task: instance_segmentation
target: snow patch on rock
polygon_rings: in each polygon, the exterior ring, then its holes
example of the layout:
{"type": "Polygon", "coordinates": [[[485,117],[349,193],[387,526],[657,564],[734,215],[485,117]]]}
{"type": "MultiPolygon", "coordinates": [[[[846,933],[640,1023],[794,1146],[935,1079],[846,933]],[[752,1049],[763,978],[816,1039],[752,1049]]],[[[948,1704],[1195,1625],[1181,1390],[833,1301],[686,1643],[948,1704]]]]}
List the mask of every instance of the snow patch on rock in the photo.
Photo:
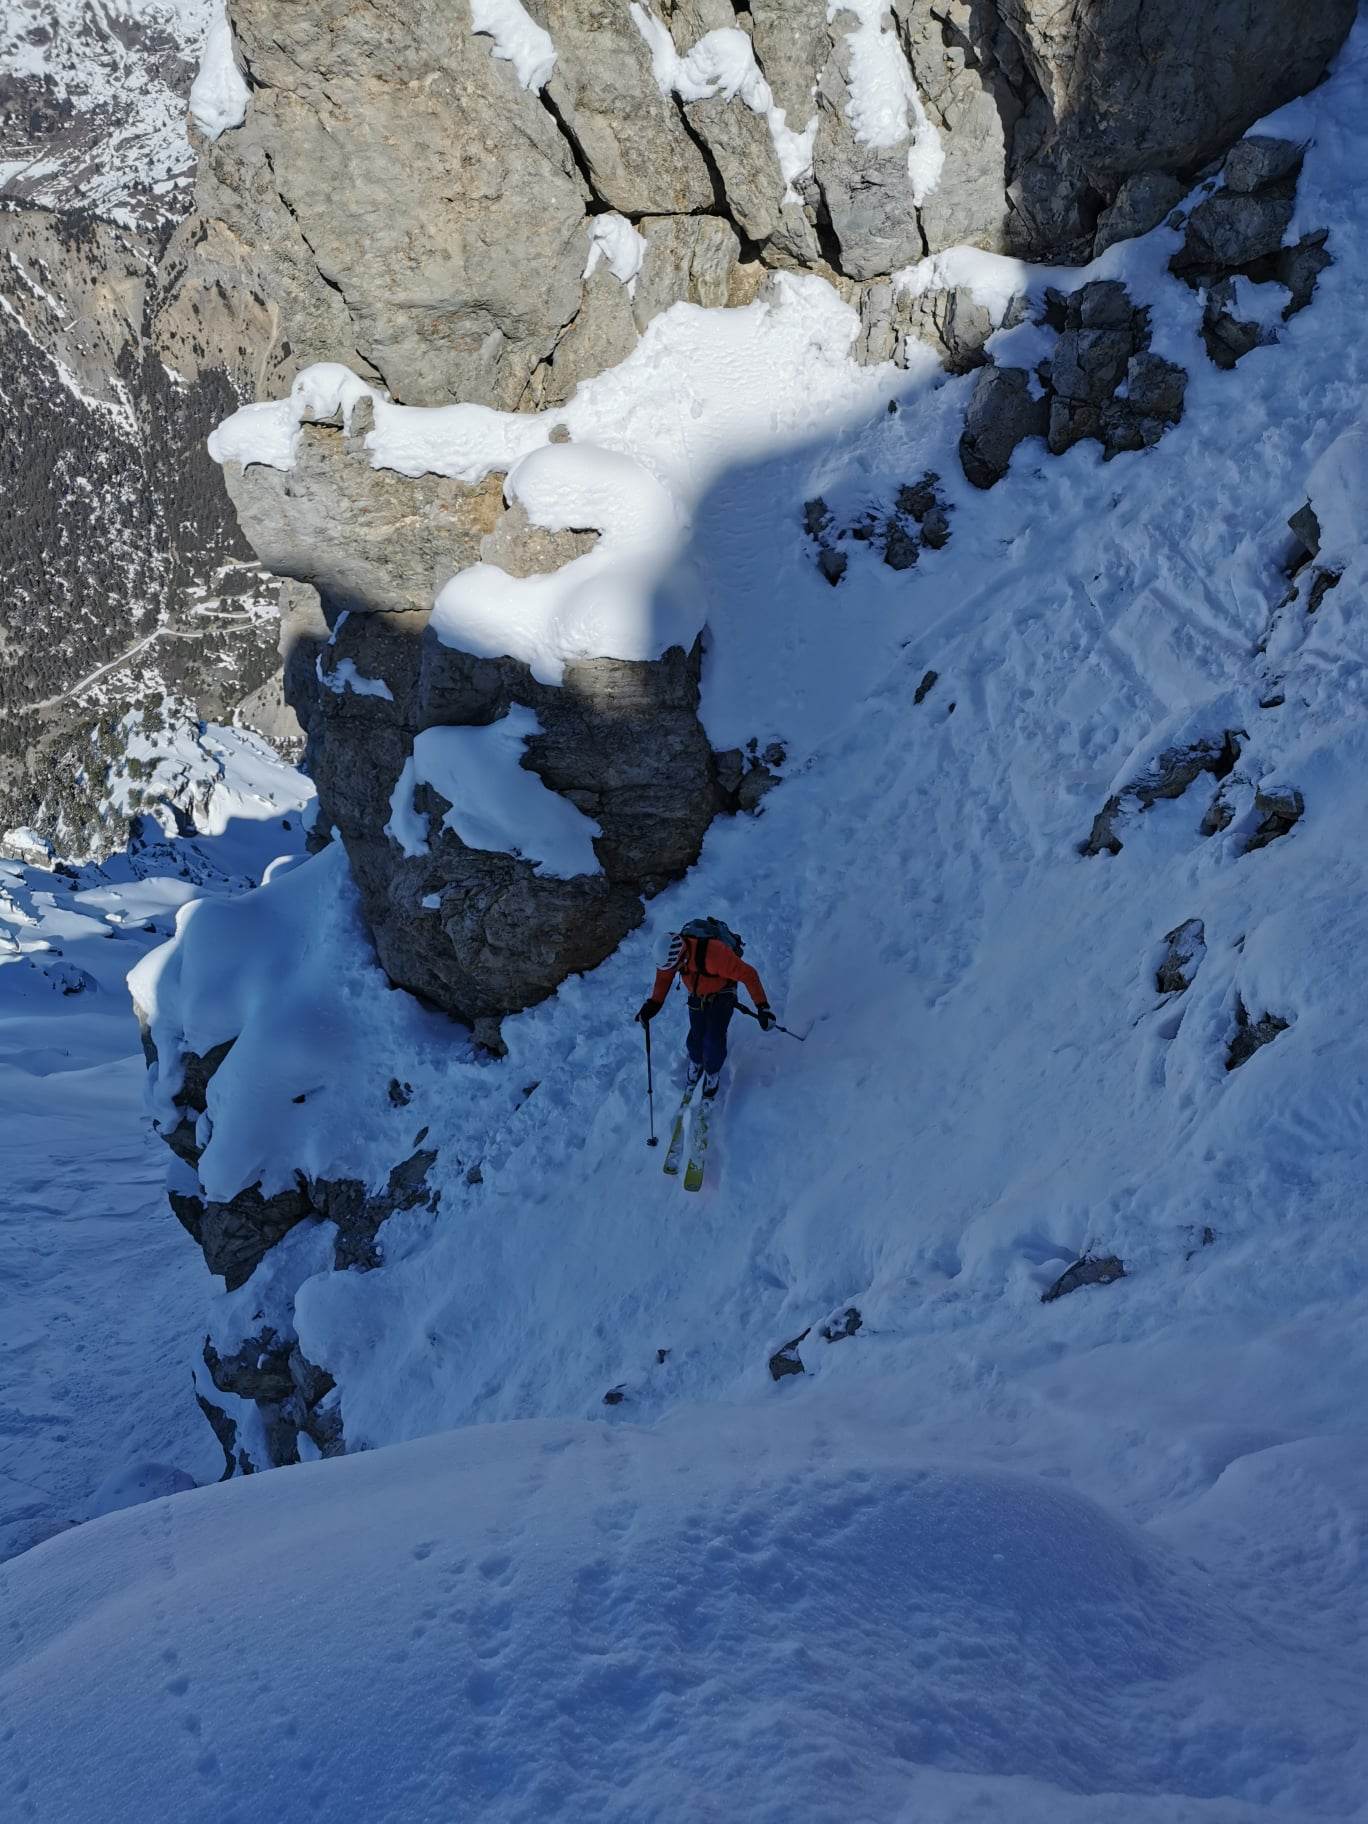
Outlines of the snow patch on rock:
{"type": "Polygon", "coordinates": [[[486,35],[494,39],[494,57],[512,63],[519,85],[526,90],[539,91],[550,81],[556,65],[556,50],[549,33],[535,22],[518,0],[471,0],[472,30],[478,35],[486,35]]]}
{"type": "Polygon", "coordinates": [[[648,250],[648,243],[626,218],[616,213],[611,212],[593,218],[590,227],[590,249],[583,276],[588,279],[602,262],[633,296],[636,284],[648,250]]]}
{"type": "Polygon", "coordinates": [[[488,726],[437,726],[420,731],[391,798],[392,819],[386,831],[409,858],[429,852],[429,820],[414,808],[414,789],[422,783],[431,786],[450,805],[441,822],[471,848],[511,854],[534,863],[537,874],[562,879],[602,872],[592,844],[602,833],[599,826],[522,764],[527,741],[543,731],[533,710],[516,703],[503,718],[488,726]]]}
{"type": "Polygon", "coordinates": [[[788,196],[794,196],[796,184],[811,172],[817,123],[816,115],[800,133],[788,125],[785,111],[775,104],[772,91],[758,65],[750,37],[738,28],[719,28],[705,34],[682,56],[667,26],[637,0],[632,0],[630,14],[650,52],[654,77],[662,95],[676,94],[683,103],[701,101],[719,96],[726,101],[739,97],[745,106],[766,120],[788,196]]]}
{"type": "Polygon", "coordinates": [[[208,28],[199,69],[190,91],[189,110],[191,117],[211,141],[217,140],[224,132],[242,126],[246,119],[250,97],[248,87],[236,61],[231,27],[222,0],[208,28]]]}

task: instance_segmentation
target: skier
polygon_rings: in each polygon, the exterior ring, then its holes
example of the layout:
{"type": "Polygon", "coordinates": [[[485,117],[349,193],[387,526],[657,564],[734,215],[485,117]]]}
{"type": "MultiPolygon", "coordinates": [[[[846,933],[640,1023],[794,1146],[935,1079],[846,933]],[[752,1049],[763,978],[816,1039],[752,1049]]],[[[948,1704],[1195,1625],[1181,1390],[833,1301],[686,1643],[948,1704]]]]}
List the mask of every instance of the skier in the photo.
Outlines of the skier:
{"type": "Polygon", "coordinates": [[[689,1064],[685,1087],[690,1091],[703,1077],[702,1098],[715,1098],[726,1053],[728,1026],[737,1005],[737,984],[744,985],[754,1003],[761,1028],[767,1032],[777,1023],[756,970],[742,959],[742,940],[717,918],[691,920],[680,932],[670,934],[651,994],[634,1017],[645,1027],[660,1011],[675,975],[679,974],[688,992],[689,1026],[687,1045],[689,1064]]]}

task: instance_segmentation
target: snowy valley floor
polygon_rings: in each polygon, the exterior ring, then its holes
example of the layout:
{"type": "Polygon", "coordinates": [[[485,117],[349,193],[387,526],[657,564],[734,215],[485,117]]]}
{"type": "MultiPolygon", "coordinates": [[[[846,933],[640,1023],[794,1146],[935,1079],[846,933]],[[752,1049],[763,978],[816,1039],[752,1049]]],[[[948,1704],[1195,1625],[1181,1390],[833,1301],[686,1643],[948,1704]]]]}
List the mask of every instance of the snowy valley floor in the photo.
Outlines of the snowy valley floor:
{"type": "MultiPolygon", "coordinates": [[[[381,1182],[426,1128],[441,1204],[390,1219],[375,1272],[319,1270],[328,1235],[301,1227],[209,1320],[225,1343],[265,1314],[333,1374],[353,1454],[109,1513],[0,1570],[0,1785],[16,1818],[181,1824],[725,1819],[917,1824],[1245,1824],[1368,1817],[1364,1568],[1368,1283],[1362,1242],[1368,1075],[1368,648],[1364,647],[1367,361],[1358,330],[1368,233],[1353,197],[1368,138],[1363,31],[1332,81],[1272,126],[1310,142],[1295,232],[1329,225],[1334,259],[1311,307],[1228,375],[1204,363],[1194,298],[1163,272],[1177,237],[1164,229],[1111,261],[1153,303],[1157,343],[1192,372],[1185,420],[1154,452],[1104,465],[1091,445],[1056,461],[1026,447],[1000,489],[976,496],[953,467],[967,381],[909,382],[899,413],[863,403],[828,434],[720,469],[694,508],[689,556],[713,605],[705,713],[716,738],[786,736],[791,758],[761,817],[714,825],[699,864],[611,960],[505,1028],[511,1056],[497,1065],[384,981],[364,941],[339,846],[280,867],[259,891],[208,899],[138,971],[168,1091],[179,1053],[238,1039],[211,1083],[202,1178],[213,1197],[303,1170],[381,1182]],[[661,936],[703,911],[734,922],[799,1044],[739,1022],[707,1187],[688,1199],[645,1146],[638,1005],[661,936]],[[952,544],[899,576],[856,548],[845,583],[829,590],[798,527],[802,501],[820,491],[845,519],[934,468],[952,504],[952,544]],[[1239,760],[1146,811],[1125,792],[1164,752],[1233,735],[1239,760]],[[1306,570],[1287,605],[1288,517],[1310,497],[1341,579],[1309,613],[1306,570]],[[1039,1296],[1085,1248],[1122,1257],[1127,1276],[1044,1305],[1039,1296]],[[1186,988],[1160,992],[1166,934],[1197,919],[1186,988]],[[1296,790],[1303,814],[1263,847],[1257,795],[1296,790]],[[1113,791],[1120,854],[1078,852],[1113,791]],[[1241,1017],[1286,1023],[1232,1071],[1241,1017]],[[769,1356],[804,1330],[802,1374],[771,1380],[769,1356]],[[861,1328],[827,1343],[821,1326],[854,1306],[861,1328]]],[[[802,390],[802,314],[829,363],[833,311],[800,286],[775,316],[788,393],[802,390]]],[[[167,1323],[193,1355],[189,1283],[167,1280],[167,1323]]],[[[695,376],[699,445],[720,437],[707,377],[695,376]]],[[[648,335],[635,373],[664,386],[672,370],[648,335]]],[[[676,1001],[655,1028],[662,1051],[683,1020],[676,1001]]]]}
{"type": "Polygon", "coordinates": [[[4,1133],[0,1233],[0,1560],[9,1558],[137,1488],[138,1471],[162,1467],[151,1488],[214,1480],[222,1458],[194,1403],[190,1370],[202,1340],[208,1280],[198,1251],[167,1221],[165,1148],[152,1130],[145,1108],[145,1065],[124,979],[134,963],[172,931],[178,907],[206,892],[242,892],[278,854],[303,846],[297,809],[308,785],[245,740],[226,737],[230,782],[211,807],[218,834],[140,844],[131,854],[65,874],[0,859],[0,1116],[4,1133]]]}

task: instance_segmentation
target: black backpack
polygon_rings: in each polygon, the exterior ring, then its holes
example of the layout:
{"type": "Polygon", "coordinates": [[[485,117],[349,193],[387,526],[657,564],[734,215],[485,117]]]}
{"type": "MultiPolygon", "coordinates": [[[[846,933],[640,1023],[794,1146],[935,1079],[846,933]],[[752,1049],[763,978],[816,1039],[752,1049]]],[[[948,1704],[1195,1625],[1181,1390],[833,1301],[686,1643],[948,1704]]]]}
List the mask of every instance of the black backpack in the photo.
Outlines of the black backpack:
{"type": "Polygon", "coordinates": [[[728,947],[739,957],[743,955],[744,947],[742,938],[719,919],[707,917],[688,921],[679,932],[683,953],[680,965],[680,974],[691,993],[696,993],[698,977],[710,973],[707,967],[708,947],[711,942],[720,942],[728,947]]]}

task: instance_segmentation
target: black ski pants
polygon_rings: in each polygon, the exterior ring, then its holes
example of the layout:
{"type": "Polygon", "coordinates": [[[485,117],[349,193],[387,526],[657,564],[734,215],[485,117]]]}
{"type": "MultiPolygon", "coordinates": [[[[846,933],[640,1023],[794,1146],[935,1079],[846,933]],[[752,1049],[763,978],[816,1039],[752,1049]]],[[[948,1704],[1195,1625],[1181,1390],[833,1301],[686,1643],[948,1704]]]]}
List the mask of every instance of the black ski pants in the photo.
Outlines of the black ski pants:
{"type": "Polygon", "coordinates": [[[689,1001],[689,1026],[687,1049],[690,1060],[712,1076],[720,1072],[726,1056],[728,1027],[736,1005],[735,995],[724,992],[689,1001]]]}

